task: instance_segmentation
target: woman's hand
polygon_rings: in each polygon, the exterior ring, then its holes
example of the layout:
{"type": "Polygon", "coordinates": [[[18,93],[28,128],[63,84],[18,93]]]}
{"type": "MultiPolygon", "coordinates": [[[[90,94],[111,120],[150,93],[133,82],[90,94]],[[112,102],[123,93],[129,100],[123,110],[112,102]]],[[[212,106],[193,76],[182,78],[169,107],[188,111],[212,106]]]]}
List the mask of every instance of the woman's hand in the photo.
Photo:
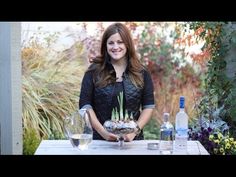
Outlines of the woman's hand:
{"type": "Polygon", "coordinates": [[[135,138],[136,134],[137,133],[129,133],[131,134],[124,135],[124,139],[126,142],[130,142],[131,141],[135,138]]]}
{"type": "Polygon", "coordinates": [[[101,133],[101,135],[105,140],[110,141],[117,141],[118,140],[118,136],[109,132],[105,130],[101,133]]]}

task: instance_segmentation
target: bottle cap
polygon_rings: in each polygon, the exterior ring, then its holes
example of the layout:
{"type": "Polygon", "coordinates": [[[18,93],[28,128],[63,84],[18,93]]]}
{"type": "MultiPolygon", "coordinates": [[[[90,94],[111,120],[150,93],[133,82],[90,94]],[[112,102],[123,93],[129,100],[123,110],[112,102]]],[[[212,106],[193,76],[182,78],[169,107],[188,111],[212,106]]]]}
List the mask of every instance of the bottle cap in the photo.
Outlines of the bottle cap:
{"type": "Polygon", "coordinates": [[[184,96],[180,96],[179,104],[181,104],[179,106],[181,107],[179,108],[184,108],[185,106],[185,97],[184,96]]]}
{"type": "Polygon", "coordinates": [[[164,113],[163,115],[163,119],[165,122],[169,120],[169,113],[164,113]]]}

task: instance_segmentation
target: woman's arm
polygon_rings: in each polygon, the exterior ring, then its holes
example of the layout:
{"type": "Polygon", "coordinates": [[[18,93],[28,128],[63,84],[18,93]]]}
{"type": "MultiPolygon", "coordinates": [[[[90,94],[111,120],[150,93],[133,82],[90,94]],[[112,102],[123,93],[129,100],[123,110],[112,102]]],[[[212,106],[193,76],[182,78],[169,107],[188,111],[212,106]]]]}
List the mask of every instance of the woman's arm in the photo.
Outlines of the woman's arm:
{"type": "MultiPolygon", "coordinates": [[[[142,111],[140,116],[137,122],[136,122],[141,130],[142,129],[144,128],[144,127],[149,121],[152,115],[153,111],[152,107],[151,109],[149,108],[147,108],[142,111]]],[[[129,134],[124,137],[125,139],[125,141],[131,141],[135,138],[136,134],[137,133],[132,133],[130,134],[129,134]]]]}
{"type": "Polygon", "coordinates": [[[119,137],[114,134],[110,133],[106,130],[105,129],[98,120],[95,113],[93,109],[88,109],[88,110],[90,114],[90,119],[92,126],[105,140],[112,141],[117,141],[118,138],[119,137]]]}
{"type": "Polygon", "coordinates": [[[93,104],[93,95],[92,97],[94,90],[93,77],[91,72],[86,72],[83,78],[81,88],[79,104],[80,109],[82,109],[84,108],[88,110],[90,114],[90,121],[92,126],[105,140],[112,141],[116,141],[118,137],[115,135],[106,131],[101,124],[98,119],[94,111],[92,106],[93,104]]]}
{"type": "Polygon", "coordinates": [[[147,109],[149,108],[145,109],[142,111],[140,116],[137,122],[138,125],[140,129],[143,129],[144,127],[149,121],[152,115],[153,111],[153,109],[147,109]]]}
{"type": "MultiPolygon", "coordinates": [[[[141,105],[142,103],[142,111],[138,120],[137,123],[140,129],[143,129],[144,127],[149,121],[152,115],[153,111],[154,107],[155,109],[154,93],[154,89],[153,84],[150,73],[147,71],[145,71],[144,74],[144,86],[143,91],[141,105]]],[[[132,134],[128,134],[125,138],[125,141],[131,141],[135,138],[136,134],[137,133],[130,133],[132,134]]]]}

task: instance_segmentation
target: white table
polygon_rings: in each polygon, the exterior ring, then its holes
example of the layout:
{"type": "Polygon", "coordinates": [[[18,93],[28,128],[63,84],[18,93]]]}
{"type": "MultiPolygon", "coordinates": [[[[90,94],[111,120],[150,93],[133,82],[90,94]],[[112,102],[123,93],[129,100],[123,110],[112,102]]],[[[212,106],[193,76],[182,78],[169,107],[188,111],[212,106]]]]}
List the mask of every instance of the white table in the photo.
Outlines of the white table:
{"type": "MultiPolygon", "coordinates": [[[[80,150],[76,148],[73,148],[69,140],[42,140],[40,144],[35,153],[35,155],[160,155],[160,154],[159,150],[151,150],[147,149],[147,143],[157,143],[160,141],[156,140],[141,140],[129,142],[125,142],[124,148],[120,149],[119,145],[118,147],[118,142],[112,142],[100,140],[93,140],[88,149],[84,150],[80,150]]],[[[199,141],[188,141],[187,144],[187,153],[185,154],[184,155],[209,155],[209,154],[199,141]]],[[[182,154],[175,151],[174,150],[173,155],[182,155],[184,154],[182,154]]]]}

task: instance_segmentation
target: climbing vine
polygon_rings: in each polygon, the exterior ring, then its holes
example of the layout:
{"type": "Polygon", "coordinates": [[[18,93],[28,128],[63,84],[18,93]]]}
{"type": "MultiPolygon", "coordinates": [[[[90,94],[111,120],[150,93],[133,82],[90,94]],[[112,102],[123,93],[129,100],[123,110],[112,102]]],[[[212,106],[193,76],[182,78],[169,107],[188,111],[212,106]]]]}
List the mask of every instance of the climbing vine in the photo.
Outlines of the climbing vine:
{"type": "Polygon", "coordinates": [[[236,86],[235,82],[236,78],[236,75],[232,78],[227,77],[226,72],[227,63],[226,58],[230,49],[235,46],[236,42],[236,35],[235,31],[232,27],[232,23],[220,22],[193,22],[189,23],[190,30],[198,31],[198,38],[206,41],[201,51],[207,51],[210,53],[209,58],[207,65],[208,68],[204,82],[205,90],[205,96],[201,100],[198,106],[201,115],[203,115],[211,120],[213,119],[213,112],[220,110],[220,118],[227,122],[234,137],[236,137],[236,86]]]}

